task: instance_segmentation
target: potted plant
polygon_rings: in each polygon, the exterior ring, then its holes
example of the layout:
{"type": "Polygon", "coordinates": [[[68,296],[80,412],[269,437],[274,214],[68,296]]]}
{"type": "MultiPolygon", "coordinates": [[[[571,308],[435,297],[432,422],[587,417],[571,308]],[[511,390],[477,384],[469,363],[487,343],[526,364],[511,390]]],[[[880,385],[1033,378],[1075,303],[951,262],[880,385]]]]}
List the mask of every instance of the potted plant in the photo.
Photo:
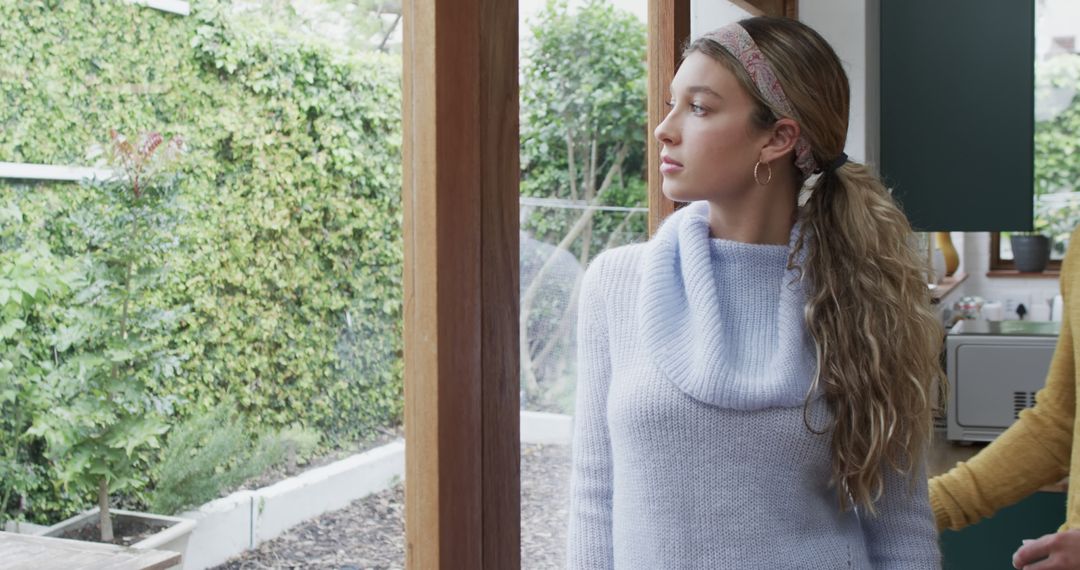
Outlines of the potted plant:
{"type": "Polygon", "coordinates": [[[1014,232],[1010,234],[1010,243],[1016,268],[1018,272],[1033,273],[1040,273],[1044,271],[1049,261],[1050,251],[1050,238],[1036,231],[1034,232],[1014,232]]]}
{"type": "Polygon", "coordinates": [[[1063,254],[1070,235],[1080,220],[1080,194],[1073,192],[1057,192],[1037,196],[1035,202],[1035,216],[1032,232],[1017,232],[1010,235],[1010,241],[1017,270],[1023,272],[1042,272],[1049,261],[1052,251],[1063,254]]]}
{"type": "Polygon", "coordinates": [[[177,327],[184,309],[166,306],[155,294],[167,276],[166,255],[178,245],[174,230],[179,214],[176,198],[178,177],[164,169],[177,157],[182,145],[179,137],[167,142],[159,133],[145,133],[133,142],[113,130],[110,147],[117,174],[110,179],[89,181],[92,196],[72,221],[86,238],[87,254],[83,257],[84,277],[78,288],[68,323],[57,333],[54,348],[63,361],[46,380],[56,406],[36,417],[30,432],[46,439],[49,457],[57,466],[64,484],[77,493],[96,493],[98,507],[47,529],[44,535],[114,542],[138,547],[161,548],[170,541],[179,547],[194,526],[194,521],[112,509],[111,495],[121,492],[137,492],[145,486],[153,451],[168,428],[163,416],[170,411],[170,402],[156,396],[153,389],[178,371],[180,359],[168,345],[168,333],[177,327]],[[129,544],[130,529],[117,532],[117,525],[164,531],[166,535],[129,544]]]}

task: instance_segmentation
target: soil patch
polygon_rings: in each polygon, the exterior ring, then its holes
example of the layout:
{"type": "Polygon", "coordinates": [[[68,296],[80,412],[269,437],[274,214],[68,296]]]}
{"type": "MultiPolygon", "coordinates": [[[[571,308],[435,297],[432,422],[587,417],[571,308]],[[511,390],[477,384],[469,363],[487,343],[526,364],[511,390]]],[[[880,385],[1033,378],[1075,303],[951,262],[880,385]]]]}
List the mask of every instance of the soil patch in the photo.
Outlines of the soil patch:
{"type": "MultiPolygon", "coordinates": [[[[115,539],[110,543],[125,546],[130,546],[161,530],[169,525],[156,524],[125,516],[110,515],[115,539]]],[[[100,536],[100,525],[95,515],[92,523],[67,531],[58,537],[62,538],[101,543],[100,536]]]]}

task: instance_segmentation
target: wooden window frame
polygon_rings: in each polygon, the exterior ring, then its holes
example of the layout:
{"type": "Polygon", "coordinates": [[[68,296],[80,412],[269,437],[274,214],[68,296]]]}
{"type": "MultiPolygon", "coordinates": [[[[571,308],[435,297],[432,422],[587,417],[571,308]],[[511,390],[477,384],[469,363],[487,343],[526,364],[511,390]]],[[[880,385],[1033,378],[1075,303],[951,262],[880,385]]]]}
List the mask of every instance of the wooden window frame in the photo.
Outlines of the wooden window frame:
{"type": "Polygon", "coordinates": [[[501,0],[403,0],[403,178],[406,483],[406,566],[411,569],[504,569],[520,567],[518,272],[518,3],[501,0]]]}
{"type": "Polygon", "coordinates": [[[1013,260],[1007,259],[1002,259],[1000,255],[1001,232],[990,232],[990,256],[989,275],[994,277],[1011,276],[1054,276],[1060,273],[1061,265],[1061,260],[1050,260],[1047,265],[1045,272],[1036,274],[1024,273],[1017,271],[1013,260]]]}
{"type": "Polygon", "coordinates": [[[659,157],[659,143],[652,134],[666,114],[664,100],[681,58],[681,53],[690,38],[690,0],[649,0],[648,11],[648,90],[647,99],[648,119],[647,136],[648,170],[648,224],[650,237],[654,234],[660,223],[677,208],[677,204],[662,193],[659,157]]]}
{"type": "MultiPolygon", "coordinates": [[[[520,568],[519,260],[518,215],[519,182],[518,2],[502,0],[403,0],[403,174],[405,397],[406,462],[406,568],[500,570],[520,568]]],[[[663,116],[663,98],[690,33],[690,0],[648,0],[648,109],[650,233],[676,206],[659,191],[658,149],[651,134],[663,116]]],[[[794,17],[796,0],[758,1],[752,4],[780,8],[794,17]]]]}

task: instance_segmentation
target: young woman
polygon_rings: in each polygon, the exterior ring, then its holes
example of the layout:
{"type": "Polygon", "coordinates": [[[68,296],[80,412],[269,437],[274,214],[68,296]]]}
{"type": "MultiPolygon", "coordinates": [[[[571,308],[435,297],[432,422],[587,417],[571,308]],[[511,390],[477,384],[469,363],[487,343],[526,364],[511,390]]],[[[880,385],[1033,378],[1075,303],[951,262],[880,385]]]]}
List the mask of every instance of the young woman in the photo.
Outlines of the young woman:
{"type": "Polygon", "coordinates": [[[910,225],[874,172],[843,154],[848,118],[849,84],[837,56],[817,33],[797,21],[754,17],[712,32],[690,44],[671,86],[670,112],[654,133],[661,145],[663,191],[670,199],[691,203],[671,216],[648,243],[612,249],[597,258],[586,271],[579,310],[579,380],[574,435],[568,566],[583,569],[768,568],[939,568],[937,536],[928,502],[923,454],[931,428],[931,384],[941,373],[938,359],[942,329],[930,310],[925,265],[912,244],[910,225]],[[815,178],[800,201],[800,190],[813,174],[815,178]]]}

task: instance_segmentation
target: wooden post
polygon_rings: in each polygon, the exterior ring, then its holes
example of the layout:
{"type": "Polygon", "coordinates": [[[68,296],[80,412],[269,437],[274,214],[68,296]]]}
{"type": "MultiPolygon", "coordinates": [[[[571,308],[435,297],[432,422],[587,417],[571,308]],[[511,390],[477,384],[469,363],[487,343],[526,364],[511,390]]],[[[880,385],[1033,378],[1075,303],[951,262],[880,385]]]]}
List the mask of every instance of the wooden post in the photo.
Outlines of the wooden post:
{"type": "Polygon", "coordinates": [[[520,567],[518,286],[518,3],[501,0],[404,0],[403,91],[403,206],[405,241],[404,301],[405,325],[406,517],[406,566],[411,569],[511,569],[520,567]]]}
{"type": "Polygon", "coordinates": [[[664,218],[674,212],[676,204],[662,194],[659,167],[659,145],[653,136],[654,130],[668,112],[665,103],[674,74],[681,57],[681,52],[690,37],[690,0],[649,0],[648,11],[648,133],[648,167],[649,231],[650,237],[664,218]]]}

